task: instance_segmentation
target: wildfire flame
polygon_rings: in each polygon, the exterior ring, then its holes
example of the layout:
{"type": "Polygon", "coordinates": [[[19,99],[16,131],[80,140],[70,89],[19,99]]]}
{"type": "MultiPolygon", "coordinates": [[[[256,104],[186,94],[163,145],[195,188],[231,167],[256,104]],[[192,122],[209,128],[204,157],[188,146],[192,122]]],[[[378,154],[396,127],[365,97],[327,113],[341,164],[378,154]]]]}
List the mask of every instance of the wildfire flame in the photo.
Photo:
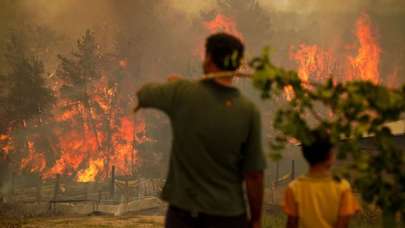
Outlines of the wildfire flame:
{"type": "Polygon", "coordinates": [[[104,163],[102,159],[99,159],[95,160],[90,160],[89,162],[89,166],[87,169],[83,170],[81,170],[78,172],[77,179],[78,182],[86,182],[95,181],[97,175],[104,167],[104,163]]]}
{"type": "Polygon", "coordinates": [[[223,32],[231,34],[237,37],[242,40],[243,40],[243,36],[242,35],[238,30],[236,24],[232,18],[224,16],[225,15],[219,14],[212,20],[204,23],[205,27],[211,32],[209,33],[223,32]]]}
{"type": "Polygon", "coordinates": [[[46,163],[45,156],[41,153],[37,153],[34,147],[34,143],[32,141],[28,141],[27,144],[28,149],[27,147],[29,153],[27,157],[23,158],[21,161],[21,168],[28,168],[29,166],[30,172],[41,172],[45,169],[46,165],[46,163]]]}
{"type": "MultiPolygon", "coordinates": [[[[57,140],[53,143],[55,160],[48,163],[43,152],[37,150],[35,140],[27,140],[27,155],[20,160],[20,169],[33,173],[39,173],[43,179],[55,178],[56,174],[70,176],[79,182],[88,182],[106,178],[110,169],[113,165],[118,175],[129,175],[136,161],[136,144],[140,144],[150,140],[146,136],[146,126],[144,120],[135,121],[129,117],[130,113],[121,110],[121,105],[113,105],[117,103],[125,104],[126,100],[119,94],[118,85],[110,85],[107,73],[101,73],[101,79],[94,83],[89,95],[91,108],[80,102],[73,102],[65,98],[60,97],[57,102],[53,111],[55,123],[51,130],[57,140]]],[[[9,153],[10,149],[8,142],[13,140],[7,135],[0,135],[0,141],[2,145],[3,154],[9,153]]],[[[118,74],[123,74],[128,64],[127,60],[120,60],[117,64],[119,68],[118,74]]],[[[51,87],[56,89],[64,82],[58,81],[51,87]]],[[[124,79],[123,75],[118,76],[124,79]]]]}
{"type": "Polygon", "coordinates": [[[291,58],[297,62],[299,66],[298,70],[298,74],[301,80],[306,83],[310,81],[310,77],[313,77],[316,81],[320,81],[325,79],[331,76],[333,70],[334,62],[335,61],[332,52],[329,50],[324,50],[316,45],[309,45],[301,44],[298,50],[290,54],[291,58]]]}
{"type": "Polygon", "coordinates": [[[368,15],[364,14],[357,19],[356,25],[356,35],[358,39],[360,47],[359,47],[357,56],[348,58],[349,63],[349,67],[348,78],[354,80],[352,79],[368,80],[376,84],[380,83],[379,67],[381,51],[372,28],[371,21],[368,15]]]}
{"type": "MultiPolygon", "coordinates": [[[[355,34],[359,44],[356,56],[347,56],[342,59],[347,62],[339,64],[337,59],[332,51],[327,49],[326,50],[317,45],[311,45],[301,44],[298,49],[291,52],[289,57],[298,64],[298,73],[300,78],[303,82],[318,81],[324,80],[332,76],[338,76],[337,65],[348,66],[344,74],[341,78],[344,80],[368,80],[376,84],[380,82],[379,66],[381,50],[373,32],[371,21],[369,17],[365,14],[363,14],[357,19],[356,26],[356,32],[355,34]]],[[[292,95],[286,94],[286,97],[288,98],[292,95]]]]}
{"type": "Polygon", "coordinates": [[[11,139],[9,135],[5,134],[0,134],[0,144],[1,148],[2,156],[0,156],[0,158],[3,157],[7,156],[9,154],[13,147],[12,146],[10,143],[11,139]]]}

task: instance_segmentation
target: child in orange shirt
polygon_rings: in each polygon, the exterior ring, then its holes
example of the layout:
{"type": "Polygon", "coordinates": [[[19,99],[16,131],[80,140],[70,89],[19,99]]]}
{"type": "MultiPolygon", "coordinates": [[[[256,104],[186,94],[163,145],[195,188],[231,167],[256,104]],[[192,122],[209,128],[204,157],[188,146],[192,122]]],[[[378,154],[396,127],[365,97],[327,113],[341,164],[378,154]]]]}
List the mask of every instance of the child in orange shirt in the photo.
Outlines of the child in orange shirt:
{"type": "Polygon", "coordinates": [[[309,172],[305,175],[297,178],[289,184],[284,196],[283,209],[288,216],[287,228],[341,228],[348,227],[349,221],[354,214],[359,211],[359,205],[353,195],[349,182],[343,179],[334,178],[331,173],[331,168],[335,161],[335,153],[331,142],[319,132],[314,132],[315,138],[314,142],[310,145],[302,145],[303,156],[310,165],[309,172]]]}

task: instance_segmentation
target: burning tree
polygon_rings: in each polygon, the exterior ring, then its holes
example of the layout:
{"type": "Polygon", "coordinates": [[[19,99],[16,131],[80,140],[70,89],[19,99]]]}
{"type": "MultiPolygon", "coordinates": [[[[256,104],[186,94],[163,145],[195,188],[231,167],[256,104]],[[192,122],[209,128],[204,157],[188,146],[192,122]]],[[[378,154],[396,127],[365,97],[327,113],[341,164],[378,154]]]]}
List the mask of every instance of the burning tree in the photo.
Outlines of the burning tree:
{"type": "MultiPolygon", "coordinates": [[[[94,89],[93,85],[96,80],[100,78],[100,56],[98,52],[94,36],[89,30],[85,34],[77,43],[78,52],[72,53],[73,58],[64,57],[60,55],[58,56],[61,62],[57,74],[61,78],[60,97],[67,100],[65,108],[73,112],[80,113],[72,120],[79,121],[82,123],[81,129],[83,134],[82,136],[88,141],[88,138],[93,136],[95,140],[91,146],[92,149],[100,153],[101,145],[94,118],[95,109],[99,108],[96,103],[94,103],[90,96],[91,93],[94,89]]],[[[78,167],[81,163],[73,165],[78,167]]]]}
{"type": "Polygon", "coordinates": [[[64,174],[70,176],[74,176],[77,181],[85,182],[94,181],[98,178],[104,179],[108,174],[110,167],[114,165],[119,174],[129,175],[134,170],[133,166],[136,161],[135,154],[135,144],[144,142],[146,138],[144,134],[145,126],[143,121],[135,122],[129,118],[130,113],[125,109],[131,98],[130,93],[135,90],[131,85],[126,69],[128,62],[124,59],[119,59],[115,56],[107,53],[97,44],[93,33],[88,31],[77,41],[77,50],[67,57],[59,55],[60,64],[56,73],[56,78],[53,84],[58,96],[57,107],[54,114],[56,122],[53,131],[57,139],[56,146],[58,151],[54,164],[41,175],[45,178],[49,178],[57,174],[64,174]]]}

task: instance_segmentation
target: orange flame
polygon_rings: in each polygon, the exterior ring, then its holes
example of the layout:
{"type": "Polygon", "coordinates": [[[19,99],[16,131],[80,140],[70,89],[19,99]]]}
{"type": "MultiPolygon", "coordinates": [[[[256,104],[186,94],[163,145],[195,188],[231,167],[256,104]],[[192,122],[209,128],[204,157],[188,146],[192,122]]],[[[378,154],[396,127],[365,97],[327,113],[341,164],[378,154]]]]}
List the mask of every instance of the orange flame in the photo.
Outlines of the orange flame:
{"type": "MultiPolygon", "coordinates": [[[[146,127],[144,120],[135,121],[131,120],[125,112],[118,106],[114,106],[115,103],[123,102],[123,98],[119,96],[117,88],[111,85],[105,72],[102,72],[100,81],[95,82],[89,95],[91,100],[92,107],[98,107],[97,112],[92,108],[87,108],[82,103],[72,104],[67,101],[59,101],[55,120],[64,126],[68,123],[68,127],[56,128],[53,130],[58,140],[57,145],[57,149],[60,153],[58,158],[52,166],[46,168],[42,175],[44,179],[52,178],[57,174],[72,176],[76,181],[83,182],[88,182],[106,178],[108,173],[112,166],[115,166],[118,175],[129,175],[136,161],[135,155],[136,151],[135,144],[140,144],[150,140],[145,135],[146,127]]],[[[121,73],[120,78],[124,77],[123,71],[127,66],[127,61],[122,60],[117,63],[121,73]]]]}
{"type": "Polygon", "coordinates": [[[286,101],[290,101],[294,98],[295,94],[292,86],[286,86],[288,87],[284,87],[284,92],[285,98],[288,100],[286,101]]]}
{"type": "Polygon", "coordinates": [[[238,30],[235,22],[229,17],[224,16],[224,15],[219,14],[212,20],[204,23],[206,28],[211,32],[209,33],[223,32],[231,34],[237,37],[242,40],[243,40],[243,36],[242,35],[238,30]]]}
{"type": "Polygon", "coordinates": [[[46,163],[45,156],[41,153],[36,152],[34,147],[34,143],[31,141],[29,141],[27,142],[28,156],[22,159],[21,162],[21,169],[30,169],[28,170],[32,173],[37,172],[41,172],[45,169],[46,165],[46,163]]]}
{"type": "Polygon", "coordinates": [[[13,148],[12,144],[11,143],[11,139],[9,135],[5,134],[0,134],[0,143],[2,155],[1,157],[6,157],[10,152],[13,148]]]}
{"type": "Polygon", "coordinates": [[[381,51],[372,29],[370,19],[368,15],[364,14],[357,19],[356,25],[356,35],[359,41],[360,48],[359,46],[357,57],[348,57],[349,64],[348,77],[349,80],[361,79],[359,80],[368,80],[376,84],[380,83],[379,67],[381,51]]]}
{"type": "MultiPolygon", "coordinates": [[[[379,67],[381,50],[373,32],[370,19],[365,13],[358,18],[356,25],[356,37],[359,43],[358,53],[355,57],[349,56],[343,59],[348,62],[341,65],[348,66],[343,76],[343,80],[368,80],[376,84],[380,82],[379,67]]],[[[336,76],[337,61],[331,50],[326,50],[321,48],[317,45],[310,45],[300,44],[298,50],[291,51],[290,58],[298,63],[298,72],[300,79],[304,82],[319,81],[324,80],[331,76],[336,76]]],[[[286,94],[287,99],[291,94],[286,94]]]]}
{"type": "Polygon", "coordinates": [[[84,170],[80,170],[78,173],[77,178],[76,180],[79,182],[94,182],[96,179],[97,174],[104,168],[104,163],[102,159],[98,159],[96,160],[91,160],[90,159],[88,168],[84,170]]]}
{"type": "Polygon", "coordinates": [[[331,76],[334,63],[334,59],[331,50],[322,50],[319,46],[315,45],[309,45],[301,44],[298,50],[291,53],[291,58],[297,62],[299,66],[298,67],[298,74],[301,80],[306,83],[310,81],[310,77],[318,81],[326,79],[331,76]]]}

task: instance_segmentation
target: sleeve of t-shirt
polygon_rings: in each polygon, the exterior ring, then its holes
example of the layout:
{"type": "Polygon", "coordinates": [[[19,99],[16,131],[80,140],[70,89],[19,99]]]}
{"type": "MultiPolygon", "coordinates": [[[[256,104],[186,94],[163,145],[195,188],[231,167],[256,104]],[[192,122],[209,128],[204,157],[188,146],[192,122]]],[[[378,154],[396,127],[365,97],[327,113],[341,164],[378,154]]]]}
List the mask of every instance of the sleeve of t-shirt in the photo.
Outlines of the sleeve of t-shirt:
{"type": "Polygon", "coordinates": [[[242,148],[243,156],[242,169],[244,173],[254,171],[260,171],[266,169],[266,162],[262,145],[261,121],[260,114],[256,107],[254,107],[252,112],[250,128],[247,139],[245,143],[242,148]]]}
{"type": "Polygon", "coordinates": [[[339,216],[350,216],[356,214],[360,209],[359,203],[353,193],[349,183],[345,180],[343,180],[342,187],[342,193],[340,203],[339,212],[339,216]]]}
{"type": "Polygon", "coordinates": [[[167,114],[171,114],[175,109],[177,101],[177,97],[178,89],[180,85],[181,81],[174,81],[170,82],[161,84],[157,83],[151,83],[144,86],[137,93],[138,97],[138,101],[139,107],[146,108],[153,108],[158,109],[167,113],[167,114]]]}
{"type": "Polygon", "coordinates": [[[282,204],[282,208],[285,213],[289,216],[292,216],[297,217],[298,215],[298,210],[296,201],[292,190],[290,186],[285,190],[282,204]]]}

